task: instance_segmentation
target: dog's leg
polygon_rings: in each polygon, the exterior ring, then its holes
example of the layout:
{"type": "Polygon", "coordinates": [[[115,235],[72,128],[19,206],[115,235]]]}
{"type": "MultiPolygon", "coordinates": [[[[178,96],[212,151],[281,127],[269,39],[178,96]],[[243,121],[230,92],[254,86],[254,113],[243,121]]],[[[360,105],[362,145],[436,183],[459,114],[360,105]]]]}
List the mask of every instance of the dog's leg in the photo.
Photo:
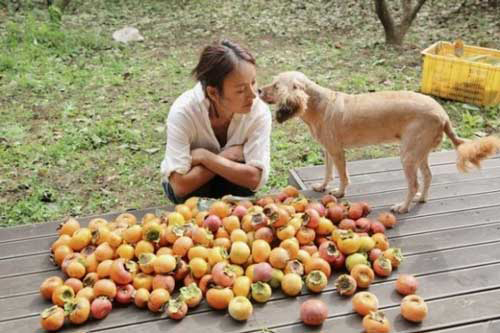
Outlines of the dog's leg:
{"type": "Polygon", "coordinates": [[[423,184],[421,190],[421,191],[416,194],[415,199],[416,200],[421,203],[425,203],[427,201],[428,193],[432,179],[432,175],[428,162],[428,155],[426,155],[424,159],[421,162],[419,167],[423,177],[423,184]]]}
{"type": "Polygon", "coordinates": [[[332,179],[333,181],[333,166],[332,159],[329,153],[326,150],[324,151],[326,163],[325,166],[325,174],[323,182],[319,184],[314,184],[312,187],[314,191],[321,192],[325,191],[326,188],[328,184],[332,179]]]}
{"type": "Polygon", "coordinates": [[[417,180],[418,161],[414,157],[409,155],[402,156],[401,159],[403,166],[404,171],[406,178],[408,187],[406,199],[402,202],[394,205],[390,208],[393,212],[402,213],[406,213],[409,211],[409,207],[418,190],[418,178],[417,180]]]}
{"type": "Polygon", "coordinates": [[[346,168],[346,164],[344,151],[340,151],[335,153],[331,155],[332,158],[339,175],[340,184],[338,188],[330,192],[334,196],[339,198],[344,196],[345,190],[349,184],[349,178],[348,173],[346,168]]]}

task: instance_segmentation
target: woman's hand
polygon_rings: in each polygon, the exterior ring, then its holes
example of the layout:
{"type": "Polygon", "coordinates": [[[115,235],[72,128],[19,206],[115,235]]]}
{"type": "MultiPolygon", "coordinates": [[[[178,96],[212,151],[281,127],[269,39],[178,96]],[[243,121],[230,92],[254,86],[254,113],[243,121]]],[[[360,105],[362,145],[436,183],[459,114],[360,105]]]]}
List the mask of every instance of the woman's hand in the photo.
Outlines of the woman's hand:
{"type": "Polygon", "coordinates": [[[204,160],[207,158],[209,151],[203,148],[197,148],[191,151],[192,163],[191,161],[192,166],[201,165],[202,165],[204,160]]]}
{"type": "MultiPolygon", "coordinates": [[[[243,145],[235,145],[227,148],[218,155],[229,160],[236,162],[244,162],[243,145]]],[[[205,161],[206,161],[213,156],[210,156],[211,152],[203,148],[196,148],[191,151],[192,162],[191,163],[193,167],[197,165],[203,165],[205,161]]]]}
{"type": "Polygon", "coordinates": [[[243,145],[235,145],[227,148],[219,154],[221,156],[233,161],[238,162],[244,162],[244,160],[243,145]]]}

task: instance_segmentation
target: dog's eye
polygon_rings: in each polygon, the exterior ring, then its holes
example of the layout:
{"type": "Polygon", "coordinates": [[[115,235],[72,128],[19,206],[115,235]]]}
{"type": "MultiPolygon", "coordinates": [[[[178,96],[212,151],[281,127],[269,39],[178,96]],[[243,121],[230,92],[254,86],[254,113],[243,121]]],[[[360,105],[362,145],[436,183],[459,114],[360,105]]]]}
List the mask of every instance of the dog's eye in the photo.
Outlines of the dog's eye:
{"type": "Polygon", "coordinates": [[[277,89],[278,88],[278,84],[276,83],[274,83],[273,86],[274,89],[277,89]]]}
{"type": "Polygon", "coordinates": [[[296,91],[297,87],[294,83],[293,88],[294,91],[295,89],[296,91]]]}

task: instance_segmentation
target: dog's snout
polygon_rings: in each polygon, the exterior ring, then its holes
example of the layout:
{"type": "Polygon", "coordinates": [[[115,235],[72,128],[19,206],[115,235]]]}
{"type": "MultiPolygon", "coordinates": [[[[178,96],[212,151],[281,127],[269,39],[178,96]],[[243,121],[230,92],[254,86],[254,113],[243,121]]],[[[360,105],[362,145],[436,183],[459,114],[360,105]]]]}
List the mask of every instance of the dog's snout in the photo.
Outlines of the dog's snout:
{"type": "Polygon", "coordinates": [[[260,88],[258,88],[257,91],[260,96],[262,93],[262,89],[260,88]]]}

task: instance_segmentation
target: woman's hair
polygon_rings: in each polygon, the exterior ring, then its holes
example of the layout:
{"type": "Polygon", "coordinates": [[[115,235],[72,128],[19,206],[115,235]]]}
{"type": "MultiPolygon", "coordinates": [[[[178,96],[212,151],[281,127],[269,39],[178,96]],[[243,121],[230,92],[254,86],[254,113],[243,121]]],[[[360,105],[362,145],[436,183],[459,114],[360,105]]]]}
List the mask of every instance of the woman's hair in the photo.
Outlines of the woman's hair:
{"type": "Polygon", "coordinates": [[[197,66],[193,69],[192,74],[202,84],[204,91],[207,86],[213,86],[217,88],[220,93],[222,93],[223,82],[226,76],[234,69],[238,62],[243,60],[255,65],[255,59],[249,50],[227,39],[223,39],[205,47],[202,52],[197,66]]]}

